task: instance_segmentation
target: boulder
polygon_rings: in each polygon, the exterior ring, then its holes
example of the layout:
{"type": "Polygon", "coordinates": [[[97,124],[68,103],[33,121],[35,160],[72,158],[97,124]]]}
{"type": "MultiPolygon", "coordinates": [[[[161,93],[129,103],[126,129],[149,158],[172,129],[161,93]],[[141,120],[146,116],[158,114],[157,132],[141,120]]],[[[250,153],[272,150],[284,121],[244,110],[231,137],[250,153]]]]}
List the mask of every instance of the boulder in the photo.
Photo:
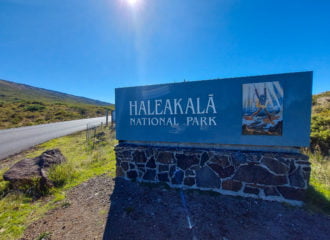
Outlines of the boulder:
{"type": "Polygon", "coordinates": [[[3,179],[10,182],[10,186],[15,189],[24,189],[30,186],[35,186],[38,182],[40,190],[45,190],[52,186],[52,182],[48,179],[47,174],[50,167],[63,163],[67,160],[65,158],[62,154],[59,149],[51,149],[53,150],[48,150],[44,152],[39,156],[32,159],[24,159],[20,161],[15,164],[7,171],[3,174],[3,179]]]}
{"type": "Polygon", "coordinates": [[[53,150],[48,150],[42,153],[39,157],[39,166],[42,168],[48,168],[54,165],[57,165],[66,162],[66,160],[59,149],[51,149],[53,150]]]}

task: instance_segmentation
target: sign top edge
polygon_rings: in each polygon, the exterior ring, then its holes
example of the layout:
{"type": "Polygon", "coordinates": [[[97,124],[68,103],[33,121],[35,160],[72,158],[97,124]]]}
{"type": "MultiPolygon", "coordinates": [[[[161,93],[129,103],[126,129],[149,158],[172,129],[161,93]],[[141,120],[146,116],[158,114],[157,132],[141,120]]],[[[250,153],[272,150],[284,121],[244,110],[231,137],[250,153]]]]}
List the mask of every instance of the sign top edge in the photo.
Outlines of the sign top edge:
{"type": "Polygon", "coordinates": [[[138,85],[136,86],[120,87],[114,89],[122,89],[133,88],[149,86],[153,86],[172,85],[186,83],[194,83],[208,81],[226,80],[235,79],[240,79],[257,78],[264,77],[277,76],[281,76],[299,74],[309,74],[313,75],[313,72],[315,71],[310,70],[309,71],[291,72],[283,73],[267,74],[261,75],[243,76],[236,77],[220,78],[211,79],[197,80],[191,80],[184,82],[180,82],[164,83],[156,84],[138,85]]]}

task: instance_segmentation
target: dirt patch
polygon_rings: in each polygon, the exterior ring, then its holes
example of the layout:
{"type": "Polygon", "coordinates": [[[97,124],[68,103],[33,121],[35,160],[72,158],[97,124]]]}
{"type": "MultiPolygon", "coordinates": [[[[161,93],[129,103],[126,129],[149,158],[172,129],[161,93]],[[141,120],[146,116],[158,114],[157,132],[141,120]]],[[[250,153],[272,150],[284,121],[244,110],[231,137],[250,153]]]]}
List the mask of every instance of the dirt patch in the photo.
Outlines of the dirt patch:
{"type": "Polygon", "coordinates": [[[170,189],[165,186],[141,184],[120,179],[115,179],[105,176],[99,176],[80,185],[68,192],[67,197],[60,208],[52,210],[43,218],[29,226],[23,239],[34,239],[44,232],[50,232],[50,239],[119,239],[171,239],[182,240],[191,239],[195,240],[200,239],[287,239],[328,239],[330,232],[330,216],[310,213],[301,208],[295,208],[275,202],[271,202],[246,198],[230,197],[207,192],[195,191],[185,191],[170,189]]]}
{"type": "Polygon", "coordinates": [[[103,234],[105,227],[110,205],[109,200],[109,196],[112,192],[114,187],[114,182],[111,178],[104,176],[99,176],[88,181],[74,188],[67,193],[67,198],[62,202],[61,206],[48,212],[45,217],[31,224],[25,232],[23,239],[34,239],[45,233],[49,233],[50,235],[49,239],[59,240],[70,239],[102,239],[103,234]]]}

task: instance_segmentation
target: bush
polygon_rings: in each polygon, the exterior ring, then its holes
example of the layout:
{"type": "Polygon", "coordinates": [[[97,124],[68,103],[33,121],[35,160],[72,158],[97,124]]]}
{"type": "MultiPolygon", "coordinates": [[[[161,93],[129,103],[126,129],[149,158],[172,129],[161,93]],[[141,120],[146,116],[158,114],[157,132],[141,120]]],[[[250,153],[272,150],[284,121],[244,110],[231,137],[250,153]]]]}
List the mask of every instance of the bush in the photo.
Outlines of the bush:
{"type": "Polygon", "coordinates": [[[25,107],[25,111],[35,112],[37,111],[41,111],[46,108],[45,107],[45,106],[38,104],[32,104],[34,105],[29,105],[25,107]]]}
{"type": "Polygon", "coordinates": [[[314,153],[315,149],[319,148],[319,149],[323,155],[329,155],[330,143],[330,116],[324,116],[319,114],[315,114],[312,118],[311,129],[311,148],[314,153]]]}
{"type": "Polygon", "coordinates": [[[14,183],[14,185],[11,184],[13,183],[9,183],[8,187],[11,189],[17,190],[34,199],[37,199],[48,194],[50,185],[48,184],[44,178],[36,177],[33,178],[23,183],[22,182],[18,183],[14,183]]]}
{"type": "Polygon", "coordinates": [[[76,171],[75,171],[73,166],[67,163],[68,164],[63,164],[52,167],[49,171],[48,176],[50,180],[51,180],[55,187],[60,187],[71,181],[76,175],[76,171]]]}

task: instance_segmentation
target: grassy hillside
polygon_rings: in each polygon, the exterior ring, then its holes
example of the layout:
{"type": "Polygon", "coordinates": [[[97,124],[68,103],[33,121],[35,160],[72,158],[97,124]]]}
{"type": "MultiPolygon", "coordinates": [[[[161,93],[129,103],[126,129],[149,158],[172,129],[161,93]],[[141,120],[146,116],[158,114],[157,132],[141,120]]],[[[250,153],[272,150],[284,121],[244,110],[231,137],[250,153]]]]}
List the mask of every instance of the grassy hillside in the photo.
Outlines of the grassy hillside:
{"type": "Polygon", "coordinates": [[[311,147],[313,151],[318,150],[324,155],[328,155],[329,157],[330,151],[329,153],[330,147],[330,91],[328,91],[323,93],[319,94],[313,96],[312,120],[311,129],[311,147]]]}
{"type": "Polygon", "coordinates": [[[104,116],[106,109],[113,109],[113,105],[108,103],[91,99],[71,95],[59,92],[38,88],[22,84],[15,83],[3,80],[0,80],[0,129],[23,126],[27,126],[31,125],[84,118],[102,116],[104,116]]]}
{"type": "Polygon", "coordinates": [[[330,143],[330,91],[329,91],[313,96],[312,121],[311,124],[311,148],[312,154],[309,150],[305,150],[305,153],[309,155],[309,159],[312,165],[312,170],[310,178],[310,187],[308,190],[308,205],[310,205],[312,209],[324,211],[330,214],[330,143]]]}

